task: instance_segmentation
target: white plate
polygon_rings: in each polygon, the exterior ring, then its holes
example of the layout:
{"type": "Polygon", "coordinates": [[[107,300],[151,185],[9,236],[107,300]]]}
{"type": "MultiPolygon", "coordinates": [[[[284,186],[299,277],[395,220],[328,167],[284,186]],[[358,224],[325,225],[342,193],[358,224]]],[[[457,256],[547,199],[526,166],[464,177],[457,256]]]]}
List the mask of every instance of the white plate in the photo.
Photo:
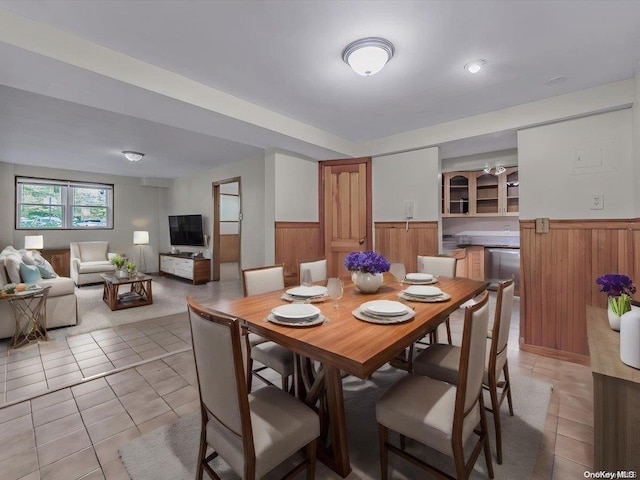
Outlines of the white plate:
{"type": "Polygon", "coordinates": [[[437,287],[418,285],[415,285],[407,287],[407,288],[403,291],[409,295],[415,296],[430,297],[439,296],[443,293],[441,289],[437,287]]]}
{"type": "Polygon", "coordinates": [[[272,314],[282,319],[306,319],[320,314],[320,310],[316,307],[312,305],[300,303],[300,304],[293,303],[291,304],[283,305],[275,308],[272,310],[272,314]]]}
{"type": "Polygon", "coordinates": [[[407,295],[406,293],[402,292],[397,295],[401,298],[408,301],[426,303],[434,303],[447,301],[451,299],[451,296],[448,294],[443,292],[442,295],[431,297],[424,297],[407,295]]]}
{"type": "Polygon", "coordinates": [[[368,314],[360,308],[355,309],[352,313],[357,319],[367,322],[377,324],[393,324],[402,323],[410,320],[414,318],[415,312],[411,309],[407,309],[405,313],[401,315],[397,316],[372,316],[368,314]]]}
{"type": "Polygon", "coordinates": [[[410,281],[421,282],[429,282],[433,280],[434,276],[430,274],[426,273],[410,273],[406,274],[406,279],[410,281]]]}
{"type": "Polygon", "coordinates": [[[276,324],[285,326],[294,327],[308,327],[317,325],[321,324],[325,321],[325,317],[322,315],[317,315],[310,319],[305,319],[296,321],[292,320],[287,320],[285,321],[279,318],[272,314],[269,314],[267,318],[268,321],[276,324]]]}
{"type": "Polygon", "coordinates": [[[406,314],[408,310],[407,306],[399,302],[390,300],[375,300],[364,303],[360,306],[360,310],[366,313],[369,312],[374,315],[381,316],[398,316],[406,314]]]}
{"type": "Polygon", "coordinates": [[[299,286],[286,290],[286,293],[292,296],[300,297],[304,298],[320,296],[327,294],[327,288],[323,286],[299,286]]]}

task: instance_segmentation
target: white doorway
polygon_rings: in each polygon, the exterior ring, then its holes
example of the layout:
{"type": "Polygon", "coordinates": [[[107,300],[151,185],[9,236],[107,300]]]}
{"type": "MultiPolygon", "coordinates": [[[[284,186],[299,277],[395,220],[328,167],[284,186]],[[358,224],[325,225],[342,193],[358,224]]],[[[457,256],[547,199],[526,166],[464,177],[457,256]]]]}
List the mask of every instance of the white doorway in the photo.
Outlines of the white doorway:
{"type": "Polygon", "coordinates": [[[217,281],[239,280],[241,264],[241,223],[242,219],[240,177],[213,183],[214,210],[213,253],[213,265],[212,280],[217,281]]]}

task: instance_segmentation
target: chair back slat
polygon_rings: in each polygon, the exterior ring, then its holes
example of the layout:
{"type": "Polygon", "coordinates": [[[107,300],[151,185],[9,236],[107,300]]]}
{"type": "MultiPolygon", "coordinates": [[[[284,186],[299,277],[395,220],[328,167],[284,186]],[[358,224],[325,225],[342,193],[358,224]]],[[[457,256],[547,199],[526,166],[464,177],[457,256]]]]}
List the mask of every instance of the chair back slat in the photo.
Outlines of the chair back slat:
{"type": "Polygon", "coordinates": [[[242,270],[243,280],[243,286],[244,296],[257,295],[273,291],[284,289],[284,265],[274,265],[270,266],[242,270]]]}
{"type": "Polygon", "coordinates": [[[240,329],[240,320],[233,318],[198,305],[192,297],[187,297],[195,363],[202,405],[217,422],[232,433],[241,438],[246,434],[246,423],[250,422],[247,392],[244,376],[244,367],[240,329]]]}
{"type": "Polygon", "coordinates": [[[423,256],[417,255],[417,264],[418,272],[425,272],[437,276],[441,276],[454,278],[456,275],[456,269],[457,259],[453,257],[441,256],[423,256]]]}
{"type": "Polygon", "coordinates": [[[487,343],[486,338],[489,316],[488,294],[486,291],[479,301],[475,304],[466,308],[465,313],[459,370],[456,401],[456,415],[460,414],[458,410],[462,408],[462,412],[467,412],[477,400],[482,386],[487,343]]]}

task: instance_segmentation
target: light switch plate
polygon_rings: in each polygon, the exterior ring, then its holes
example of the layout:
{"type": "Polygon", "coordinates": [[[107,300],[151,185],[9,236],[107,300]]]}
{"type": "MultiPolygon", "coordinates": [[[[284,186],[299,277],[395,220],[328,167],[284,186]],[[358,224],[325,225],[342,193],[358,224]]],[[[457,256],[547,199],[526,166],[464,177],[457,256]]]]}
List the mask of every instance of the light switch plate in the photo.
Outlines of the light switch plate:
{"type": "Polygon", "coordinates": [[[549,219],[547,218],[537,218],[536,221],[536,230],[535,228],[536,233],[549,233],[549,219]]]}

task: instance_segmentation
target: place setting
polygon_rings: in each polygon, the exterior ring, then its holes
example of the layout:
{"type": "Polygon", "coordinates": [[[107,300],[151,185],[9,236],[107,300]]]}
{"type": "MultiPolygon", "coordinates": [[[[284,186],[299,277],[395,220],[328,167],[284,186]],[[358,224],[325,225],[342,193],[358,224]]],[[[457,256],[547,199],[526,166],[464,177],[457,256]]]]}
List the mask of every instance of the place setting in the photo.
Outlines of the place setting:
{"type": "Polygon", "coordinates": [[[441,302],[450,300],[451,296],[437,287],[425,285],[411,285],[399,293],[398,296],[403,299],[409,301],[429,303],[441,302]]]}
{"type": "Polygon", "coordinates": [[[414,310],[409,306],[397,301],[389,300],[376,300],[365,302],[356,309],[351,312],[358,319],[366,322],[378,324],[393,324],[406,322],[414,318],[415,314],[414,310]]]}
{"type": "Polygon", "coordinates": [[[302,285],[300,286],[293,287],[287,290],[282,294],[281,299],[291,302],[296,302],[317,303],[325,301],[329,297],[327,287],[316,285],[306,286],[302,285]]]}
{"type": "Polygon", "coordinates": [[[293,303],[279,306],[273,309],[266,319],[268,321],[280,325],[291,327],[309,327],[322,324],[327,319],[318,308],[313,305],[305,303],[293,303]]]}
{"type": "Polygon", "coordinates": [[[437,283],[438,279],[434,275],[427,273],[407,273],[404,279],[404,283],[412,285],[431,285],[437,283]]]}

